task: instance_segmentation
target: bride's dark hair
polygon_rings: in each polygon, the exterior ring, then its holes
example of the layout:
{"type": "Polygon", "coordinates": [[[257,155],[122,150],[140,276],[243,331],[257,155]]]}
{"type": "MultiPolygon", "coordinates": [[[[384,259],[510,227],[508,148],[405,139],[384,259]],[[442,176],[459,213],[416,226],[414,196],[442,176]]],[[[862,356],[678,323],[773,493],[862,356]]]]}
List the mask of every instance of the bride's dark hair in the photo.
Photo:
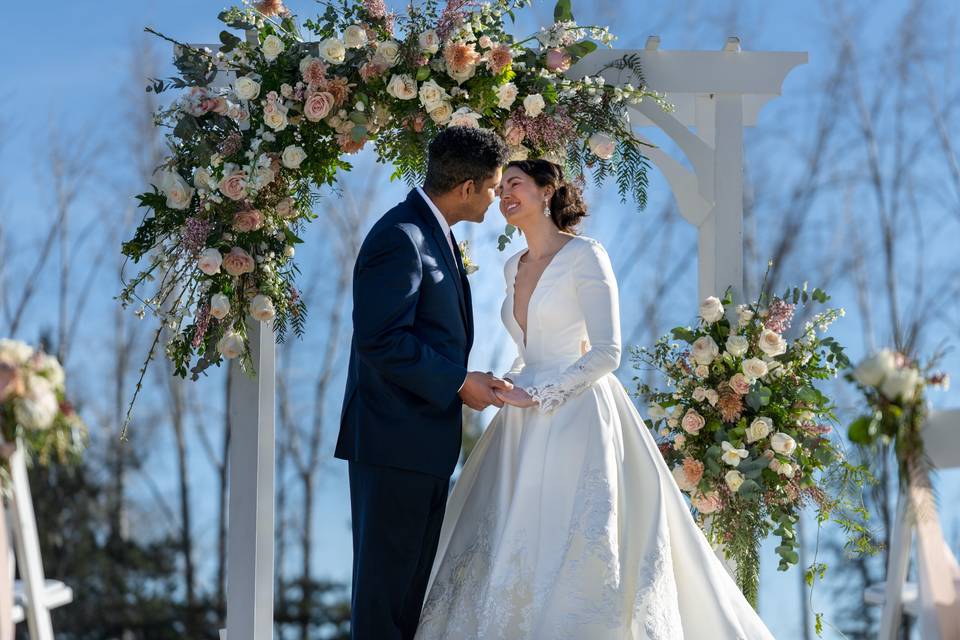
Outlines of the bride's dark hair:
{"type": "Polygon", "coordinates": [[[549,204],[552,220],[561,231],[575,233],[580,221],[588,215],[586,205],[582,197],[582,193],[579,187],[565,179],[562,167],[552,162],[540,159],[510,161],[506,168],[515,167],[531,177],[539,187],[552,187],[554,192],[549,204]]]}

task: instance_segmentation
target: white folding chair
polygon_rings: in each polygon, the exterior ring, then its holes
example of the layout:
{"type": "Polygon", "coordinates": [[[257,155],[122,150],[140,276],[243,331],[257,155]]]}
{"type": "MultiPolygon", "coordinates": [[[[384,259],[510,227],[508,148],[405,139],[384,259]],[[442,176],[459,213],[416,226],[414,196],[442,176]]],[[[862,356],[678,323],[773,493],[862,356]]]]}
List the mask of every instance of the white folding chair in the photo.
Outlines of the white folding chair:
{"type": "MultiPolygon", "coordinates": [[[[868,586],[864,594],[865,603],[882,606],[879,640],[895,640],[900,626],[901,616],[905,613],[918,619],[922,638],[926,640],[960,640],[960,605],[956,602],[960,589],[960,570],[952,553],[944,540],[936,516],[924,524],[933,535],[919,536],[917,552],[919,584],[906,582],[911,546],[917,523],[908,510],[910,496],[902,492],[898,497],[896,514],[891,537],[885,582],[868,586]]],[[[960,468],[960,410],[932,411],[923,428],[924,449],[936,469],[960,468]]]]}

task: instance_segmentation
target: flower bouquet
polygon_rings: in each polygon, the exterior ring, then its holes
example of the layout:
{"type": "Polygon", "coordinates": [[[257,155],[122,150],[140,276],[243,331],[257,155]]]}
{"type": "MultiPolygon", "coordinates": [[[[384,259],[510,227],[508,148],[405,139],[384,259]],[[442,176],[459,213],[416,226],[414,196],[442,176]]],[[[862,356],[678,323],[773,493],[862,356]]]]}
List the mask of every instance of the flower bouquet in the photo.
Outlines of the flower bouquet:
{"type": "MultiPolygon", "coordinates": [[[[391,14],[381,0],[352,0],[325,4],[323,13],[302,23],[309,40],[281,2],[275,0],[226,9],[218,16],[226,26],[217,53],[155,34],[177,44],[177,78],[153,80],[147,91],[183,90],[179,98],[156,114],[156,125],[166,128],[170,155],[157,170],[151,189],[137,196],[146,216],[121,250],[132,262],[146,264],[125,286],[119,298],[125,306],[139,302],[141,317],[149,307],[162,321],[145,362],[151,361],[166,327],[165,351],[177,375],[196,377],[208,367],[235,357],[251,373],[246,316],[272,323],[281,341],[289,325],[300,335],[306,310],[293,281],[299,272],[293,260],[305,224],[314,218],[315,187],[333,184],[340,173],[352,169],[348,158],[371,144],[379,161],[394,165],[394,176],[416,185],[425,171],[427,146],[440,129],[450,126],[484,127],[501,133],[517,157],[546,157],[564,164],[579,179],[591,166],[597,182],[615,177],[621,197],[645,205],[648,165],[627,118],[627,106],[643,99],[663,100],[644,86],[638,57],[629,56],[578,80],[565,77],[570,66],[613,39],[606,27],[577,25],[568,0],[558,0],[554,23],[521,40],[508,33],[506,24],[528,0],[500,0],[480,5],[464,0],[410,4],[404,14],[391,14]],[[612,86],[599,74],[612,67],[637,85],[612,86]],[[216,83],[218,74],[232,74],[229,86],[216,83]],[[151,294],[139,294],[150,282],[151,294]]],[[[515,229],[508,227],[500,238],[501,250],[515,229]]]]}
{"type": "Polygon", "coordinates": [[[745,596],[755,604],[758,588],[759,544],[771,532],[778,537],[779,570],[785,570],[799,561],[796,526],[803,506],[811,500],[818,508],[821,523],[842,503],[842,493],[829,487],[838,474],[853,479],[863,471],[846,463],[842,454],[828,436],[836,419],[833,402],[816,387],[819,381],[835,377],[849,363],[841,345],[831,337],[819,336],[844,310],[830,308],[812,317],[795,339],[785,338],[798,304],[825,303],[829,297],[817,288],[810,292],[804,287],[791,289],[779,297],[735,307],[730,290],[723,300],[709,296],[700,307],[697,327],[677,327],[651,349],[641,348],[633,352],[639,368],[655,367],[666,381],[666,390],[641,382],[638,393],[649,402],[649,425],[657,434],[661,451],[680,489],[689,495],[691,503],[712,542],[723,545],[725,554],[736,561],[736,579],[745,596]]]}
{"type": "MultiPolygon", "coordinates": [[[[54,460],[61,462],[75,461],[83,450],[86,440],[86,427],[66,398],[63,369],[55,357],[34,349],[25,343],[8,339],[0,339],[0,429],[2,457],[7,459],[19,442],[25,447],[25,453],[43,466],[54,460]]],[[[5,466],[0,474],[5,484],[10,480],[5,466]]]]}

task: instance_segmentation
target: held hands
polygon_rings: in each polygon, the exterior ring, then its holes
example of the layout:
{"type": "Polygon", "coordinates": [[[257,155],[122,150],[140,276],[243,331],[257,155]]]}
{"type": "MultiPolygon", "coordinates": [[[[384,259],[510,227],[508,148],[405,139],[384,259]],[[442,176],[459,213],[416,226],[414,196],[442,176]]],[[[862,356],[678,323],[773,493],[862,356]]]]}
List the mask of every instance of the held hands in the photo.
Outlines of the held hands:
{"type": "Polygon", "coordinates": [[[502,403],[512,405],[521,408],[527,408],[537,406],[538,403],[523,389],[515,386],[514,388],[504,391],[499,390],[495,391],[496,396],[500,399],[502,403]]]}
{"type": "Polygon", "coordinates": [[[502,407],[505,402],[497,396],[497,392],[506,392],[512,390],[513,386],[511,382],[496,377],[489,373],[469,372],[460,391],[459,395],[466,405],[475,410],[480,411],[491,405],[502,407]]]}

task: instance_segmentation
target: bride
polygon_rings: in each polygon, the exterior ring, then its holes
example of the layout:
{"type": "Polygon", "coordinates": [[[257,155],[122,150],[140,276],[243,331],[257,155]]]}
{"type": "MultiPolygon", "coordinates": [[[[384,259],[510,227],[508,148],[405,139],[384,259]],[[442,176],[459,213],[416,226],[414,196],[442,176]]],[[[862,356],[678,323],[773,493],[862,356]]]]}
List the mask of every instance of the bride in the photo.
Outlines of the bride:
{"type": "Polygon", "coordinates": [[[606,252],[599,242],[573,233],[586,211],[578,187],[564,181],[561,167],[542,159],[509,163],[500,185],[500,208],[507,221],[522,230],[529,248],[511,257],[505,265],[506,297],[500,314],[520,353],[506,377],[516,385],[500,397],[507,404],[498,412],[469,457],[450,496],[416,639],[420,640],[515,640],[768,639],[772,636],[722,566],[694,520],[653,439],[613,371],[620,365],[621,343],[617,284],[606,252]]]}

